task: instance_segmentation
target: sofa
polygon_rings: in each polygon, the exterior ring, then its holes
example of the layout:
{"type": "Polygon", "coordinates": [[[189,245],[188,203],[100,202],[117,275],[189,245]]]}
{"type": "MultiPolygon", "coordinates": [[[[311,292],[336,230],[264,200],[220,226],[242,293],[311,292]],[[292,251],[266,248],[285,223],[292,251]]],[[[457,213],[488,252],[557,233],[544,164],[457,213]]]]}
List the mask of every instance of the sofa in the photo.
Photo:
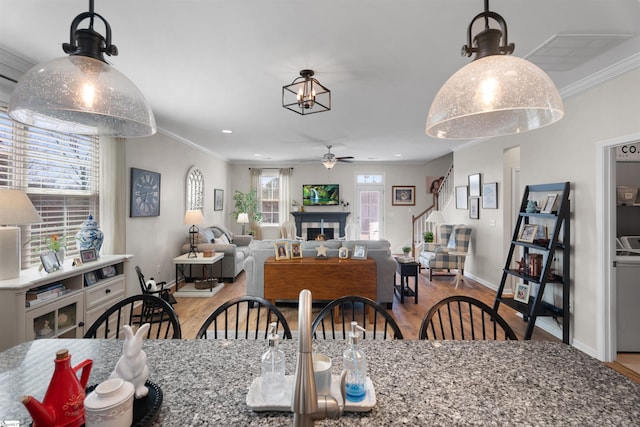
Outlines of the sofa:
{"type": "MultiPolygon", "coordinates": [[[[315,257],[317,253],[317,248],[322,242],[327,249],[328,258],[337,257],[341,246],[349,248],[349,257],[355,245],[365,245],[367,249],[367,257],[376,261],[376,289],[377,301],[390,307],[393,301],[394,290],[393,283],[397,265],[395,258],[391,255],[390,244],[388,240],[362,240],[348,241],[330,240],[322,241],[302,241],[302,257],[315,257]]],[[[247,287],[247,295],[264,297],[264,263],[267,258],[274,256],[274,242],[279,241],[291,242],[288,240],[253,240],[249,246],[249,253],[244,263],[244,268],[246,272],[247,287]]]]}
{"type": "MultiPolygon", "coordinates": [[[[243,271],[244,267],[244,263],[249,253],[249,247],[253,240],[253,236],[235,234],[222,225],[214,225],[209,227],[200,228],[198,235],[197,252],[203,252],[206,250],[212,250],[218,253],[223,253],[224,257],[221,261],[221,276],[224,280],[233,282],[239,273],[243,271]]],[[[187,237],[181,249],[182,254],[189,252],[190,248],[189,236],[187,237]]]]}
{"type": "MultiPolygon", "coordinates": [[[[418,258],[418,260],[423,267],[429,269],[429,280],[432,279],[434,270],[444,269],[448,271],[452,269],[458,269],[458,256],[449,254],[449,251],[462,252],[468,252],[471,235],[471,228],[463,224],[454,225],[450,224],[441,224],[438,229],[438,243],[425,243],[423,249],[418,258]]],[[[465,257],[460,257],[460,263],[462,266],[461,274],[463,274],[465,257]]]]}

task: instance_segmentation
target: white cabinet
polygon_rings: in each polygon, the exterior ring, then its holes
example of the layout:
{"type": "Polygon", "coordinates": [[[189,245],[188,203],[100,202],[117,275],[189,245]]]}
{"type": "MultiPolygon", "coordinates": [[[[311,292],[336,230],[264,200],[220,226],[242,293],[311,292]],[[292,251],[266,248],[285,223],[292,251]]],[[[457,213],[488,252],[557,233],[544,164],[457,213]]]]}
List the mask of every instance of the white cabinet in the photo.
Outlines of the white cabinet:
{"type": "Polygon", "coordinates": [[[0,281],[0,346],[0,351],[26,341],[44,338],[81,338],[92,323],[112,304],[125,297],[126,289],[125,265],[131,256],[125,255],[104,255],[96,261],[73,267],[70,259],[65,262],[62,269],[48,274],[36,267],[22,271],[18,278],[0,281]]]}

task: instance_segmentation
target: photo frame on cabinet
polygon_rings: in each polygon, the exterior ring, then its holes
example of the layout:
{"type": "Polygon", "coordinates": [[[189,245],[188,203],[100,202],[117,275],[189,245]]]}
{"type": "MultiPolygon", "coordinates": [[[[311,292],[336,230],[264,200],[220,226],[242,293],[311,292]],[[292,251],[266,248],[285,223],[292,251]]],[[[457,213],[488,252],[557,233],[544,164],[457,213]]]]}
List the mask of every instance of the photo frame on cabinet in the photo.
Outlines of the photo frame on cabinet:
{"type": "Polygon", "coordinates": [[[392,206],[415,206],[415,186],[392,186],[392,206]]]}
{"type": "Polygon", "coordinates": [[[477,174],[472,174],[468,176],[469,192],[469,196],[472,197],[480,197],[481,195],[481,177],[480,173],[475,173],[477,174]]]}
{"type": "Polygon", "coordinates": [[[95,271],[91,271],[84,274],[85,284],[85,286],[90,286],[94,284],[98,281],[98,277],[95,271]]]}
{"type": "Polygon", "coordinates": [[[50,251],[40,254],[40,257],[44,270],[48,273],[55,271],[61,268],[60,262],[55,252],[50,251]]]}
{"type": "Polygon", "coordinates": [[[527,304],[529,303],[530,288],[529,284],[521,283],[516,284],[516,289],[514,295],[514,300],[517,301],[527,304]]]}
{"type": "Polygon", "coordinates": [[[355,245],[352,254],[351,259],[356,259],[363,260],[367,259],[367,247],[364,245],[355,245]]]}
{"type": "Polygon", "coordinates": [[[456,209],[464,209],[464,210],[468,209],[468,186],[459,186],[455,188],[456,204],[456,209]]]}
{"type": "Polygon", "coordinates": [[[303,258],[301,244],[300,242],[291,242],[290,245],[290,255],[291,259],[299,259],[303,258]]]}
{"type": "Polygon", "coordinates": [[[287,242],[283,241],[274,242],[275,259],[278,260],[282,260],[289,259],[290,257],[288,246],[287,242]]]}
{"type": "Polygon", "coordinates": [[[542,209],[541,208],[541,213],[552,213],[554,209],[556,200],[558,196],[557,194],[549,194],[546,199],[545,203],[542,209]]]}
{"type": "Polygon", "coordinates": [[[214,189],[214,211],[222,211],[223,209],[224,194],[224,190],[220,189],[214,189]]]}
{"type": "Polygon", "coordinates": [[[348,248],[343,246],[339,248],[339,255],[338,255],[340,259],[347,259],[348,257],[348,252],[349,252],[348,248]]]}
{"type": "Polygon", "coordinates": [[[491,183],[483,184],[482,187],[482,209],[498,209],[497,194],[497,185],[496,181],[491,183]]]}
{"type": "Polygon", "coordinates": [[[84,250],[80,250],[80,257],[82,262],[84,263],[94,261],[97,259],[97,254],[95,248],[91,248],[84,250]]]}
{"type": "Polygon", "coordinates": [[[469,200],[469,218],[474,219],[479,219],[479,197],[470,197],[469,200]]]}

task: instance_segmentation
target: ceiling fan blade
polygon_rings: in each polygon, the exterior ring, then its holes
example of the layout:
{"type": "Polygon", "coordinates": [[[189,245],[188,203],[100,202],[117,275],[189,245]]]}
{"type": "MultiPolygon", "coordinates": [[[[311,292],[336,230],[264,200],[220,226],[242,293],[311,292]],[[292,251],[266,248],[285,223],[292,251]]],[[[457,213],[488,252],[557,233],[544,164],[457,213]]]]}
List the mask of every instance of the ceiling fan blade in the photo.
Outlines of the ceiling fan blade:
{"type": "Polygon", "coordinates": [[[352,156],[343,156],[339,157],[337,157],[335,158],[339,160],[346,159],[354,159],[354,157],[352,156]]]}
{"type": "Polygon", "coordinates": [[[352,160],[348,160],[348,158],[336,158],[337,163],[338,162],[349,163],[353,163],[353,161],[352,160]]]}

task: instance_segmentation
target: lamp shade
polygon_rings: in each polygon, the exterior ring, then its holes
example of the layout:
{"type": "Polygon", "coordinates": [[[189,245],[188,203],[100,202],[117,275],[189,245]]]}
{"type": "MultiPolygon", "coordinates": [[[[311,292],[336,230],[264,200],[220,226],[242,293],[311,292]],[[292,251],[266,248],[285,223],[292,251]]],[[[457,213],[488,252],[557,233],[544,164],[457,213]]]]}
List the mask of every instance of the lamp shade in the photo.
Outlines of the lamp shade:
{"type": "Polygon", "coordinates": [[[433,210],[429,215],[426,220],[426,222],[438,224],[446,223],[445,219],[439,210],[433,210]]]}
{"type": "Polygon", "coordinates": [[[237,223],[241,224],[245,224],[249,223],[249,218],[248,213],[240,213],[238,214],[237,223]]]}
{"type": "Polygon", "coordinates": [[[187,225],[191,224],[192,225],[199,225],[204,223],[204,219],[201,210],[197,209],[199,210],[187,210],[184,217],[184,224],[187,225]]]}
{"type": "Polygon", "coordinates": [[[86,56],[72,55],[55,59],[32,68],[19,81],[10,99],[8,113],[14,119],[25,124],[55,131],[69,133],[101,135],[116,137],[140,137],[152,135],[156,132],[156,124],[154,116],[149,105],[140,91],[128,78],[105,62],[86,56]]]}
{"type": "Polygon", "coordinates": [[[11,189],[0,189],[0,225],[22,225],[42,222],[42,220],[25,192],[21,190],[11,189]]]}
{"type": "Polygon", "coordinates": [[[326,159],[328,160],[323,160],[322,163],[327,169],[332,169],[335,165],[337,161],[334,159],[326,159]]]}
{"type": "Polygon", "coordinates": [[[520,58],[508,55],[490,55],[475,60],[456,72],[442,87],[434,99],[429,112],[426,127],[426,133],[434,138],[457,139],[482,138],[518,133],[549,125],[562,118],[564,113],[562,100],[553,82],[541,69],[530,62],[520,58]]]}

